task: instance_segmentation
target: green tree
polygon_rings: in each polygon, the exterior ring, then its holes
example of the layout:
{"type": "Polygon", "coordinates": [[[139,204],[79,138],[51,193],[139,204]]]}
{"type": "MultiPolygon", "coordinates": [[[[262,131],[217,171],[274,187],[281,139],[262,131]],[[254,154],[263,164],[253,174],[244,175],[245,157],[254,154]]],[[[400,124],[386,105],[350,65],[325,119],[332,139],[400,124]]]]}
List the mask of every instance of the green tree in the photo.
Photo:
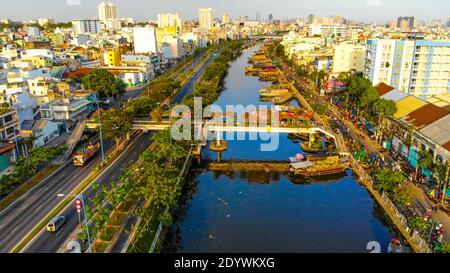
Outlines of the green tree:
{"type": "Polygon", "coordinates": [[[374,113],[378,118],[378,122],[377,139],[382,139],[383,135],[385,120],[385,118],[389,118],[393,116],[397,111],[397,106],[395,102],[391,100],[388,100],[383,98],[379,98],[373,103],[372,108],[372,109],[374,113]]]}
{"type": "Polygon", "coordinates": [[[103,136],[108,139],[112,139],[115,141],[117,148],[119,148],[119,144],[121,137],[131,130],[131,126],[132,120],[131,116],[126,113],[122,108],[115,108],[109,110],[102,113],[102,126],[103,136]]]}
{"type": "Polygon", "coordinates": [[[410,219],[409,218],[408,224],[407,224],[409,228],[414,229],[416,229],[424,231],[428,229],[429,227],[429,223],[424,220],[420,217],[417,216],[410,219]]]}
{"type": "Polygon", "coordinates": [[[395,192],[399,186],[405,183],[406,182],[406,178],[404,176],[402,172],[390,170],[380,170],[374,174],[375,182],[376,180],[375,189],[382,192],[386,192],[391,194],[395,192]]]}
{"type": "Polygon", "coordinates": [[[111,97],[117,98],[123,95],[125,91],[125,86],[123,82],[108,71],[104,69],[96,69],[84,77],[82,81],[85,88],[92,90],[98,93],[102,99],[106,98],[111,97]]]}

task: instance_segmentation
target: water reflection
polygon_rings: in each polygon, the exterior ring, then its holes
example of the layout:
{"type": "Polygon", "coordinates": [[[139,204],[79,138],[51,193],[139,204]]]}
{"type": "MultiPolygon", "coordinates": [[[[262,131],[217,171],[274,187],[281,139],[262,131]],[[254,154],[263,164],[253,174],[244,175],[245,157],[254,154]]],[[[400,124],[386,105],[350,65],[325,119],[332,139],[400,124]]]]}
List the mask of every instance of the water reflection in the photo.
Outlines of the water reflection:
{"type": "MultiPolygon", "coordinates": [[[[383,251],[387,249],[390,238],[395,234],[387,227],[389,223],[364,188],[358,184],[350,171],[340,176],[309,179],[294,177],[288,172],[279,172],[252,169],[246,170],[214,171],[208,169],[209,162],[217,160],[217,153],[205,151],[202,156],[207,160],[194,164],[187,180],[180,203],[176,209],[174,219],[175,223],[168,232],[163,247],[163,252],[207,252],[211,253],[220,252],[242,253],[251,252],[263,253],[268,252],[366,252],[367,242],[374,241],[380,242],[383,251]]],[[[246,61],[257,48],[245,52],[240,58],[231,64],[230,72],[225,80],[225,89],[216,103],[223,106],[229,104],[267,104],[259,101],[259,89],[266,85],[252,77],[245,77],[244,69],[247,65],[246,61]]],[[[228,150],[222,154],[222,160],[268,160],[285,161],[301,151],[300,145],[290,140],[286,134],[280,134],[280,148],[274,152],[260,152],[261,141],[230,141],[228,150]]]]}

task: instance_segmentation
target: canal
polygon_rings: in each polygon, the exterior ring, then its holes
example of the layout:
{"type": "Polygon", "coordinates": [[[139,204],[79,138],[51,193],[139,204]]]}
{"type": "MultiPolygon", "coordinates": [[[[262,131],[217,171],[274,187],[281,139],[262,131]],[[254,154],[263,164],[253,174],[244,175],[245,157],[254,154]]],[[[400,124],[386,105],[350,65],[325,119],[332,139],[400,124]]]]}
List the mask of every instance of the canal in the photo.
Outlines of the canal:
{"type": "MultiPolygon", "coordinates": [[[[206,160],[194,163],[183,191],[183,196],[179,206],[175,212],[173,226],[169,229],[163,244],[162,252],[199,253],[218,253],[222,252],[241,253],[251,252],[264,253],[274,252],[301,253],[321,253],[370,252],[366,248],[370,241],[380,242],[382,252],[386,252],[390,239],[396,235],[388,220],[363,186],[359,185],[350,170],[342,176],[324,180],[310,180],[295,178],[291,174],[266,171],[209,171],[207,161],[217,160],[216,152],[204,151],[203,156],[206,160]]],[[[247,105],[253,104],[259,105],[268,103],[259,102],[259,90],[269,83],[260,82],[257,77],[247,77],[244,72],[248,59],[259,47],[253,47],[243,52],[242,56],[232,63],[225,84],[225,88],[215,104],[220,106],[240,104],[247,105]]],[[[259,151],[263,140],[229,141],[229,148],[221,156],[222,160],[287,160],[301,151],[300,145],[280,134],[278,150],[266,152],[259,151]]]]}

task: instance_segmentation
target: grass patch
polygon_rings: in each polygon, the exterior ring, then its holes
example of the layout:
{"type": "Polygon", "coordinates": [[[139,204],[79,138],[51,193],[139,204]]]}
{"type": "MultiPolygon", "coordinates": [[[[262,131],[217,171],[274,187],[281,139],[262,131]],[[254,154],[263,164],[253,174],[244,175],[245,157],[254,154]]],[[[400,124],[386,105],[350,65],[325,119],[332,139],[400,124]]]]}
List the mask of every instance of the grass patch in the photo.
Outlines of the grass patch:
{"type": "Polygon", "coordinates": [[[6,208],[32,188],[38,184],[53,173],[59,168],[62,166],[60,165],[49,165],[49,166],[45,168],[30,179],[24,183],[15,190],[0,201],[0,211],[4,210],[6,208]]]}
{"type": "MultiPolygon", "coordinates": [[[[159,224],[159,215],[163,210],[160,208],[154,208],[152,211],[151,217],[148,226],[147,230],[143,233],[142,237],[135,239],[136,241],[130,244],[129,248],[127,249],[127,253],[148,253],[157,231],[159,224]]],[[[144,224],[145,223],[141,222],[141,226],[139,228],[143,228],[144,224]]]]}
{"type": "Polygon", "coordinates": [[[93,247],[93,252],[96,253],[105,253],[107,249],[109,244],[105,242],[96,242],[93,247]]]}

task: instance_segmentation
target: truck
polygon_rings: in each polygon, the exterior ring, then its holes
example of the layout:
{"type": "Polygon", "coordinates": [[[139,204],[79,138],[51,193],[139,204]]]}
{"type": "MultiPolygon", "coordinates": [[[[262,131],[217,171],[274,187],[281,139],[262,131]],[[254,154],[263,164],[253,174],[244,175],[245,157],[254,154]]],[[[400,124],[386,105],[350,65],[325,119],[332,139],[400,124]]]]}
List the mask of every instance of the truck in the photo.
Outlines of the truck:
{"type": "Polygon", "coordinates": [[[75,166],[78,167],[82,167],[97,153],[100,148],[100,143],[95,143],[97,144],[90,144],[87,146],[79,150],[73,154],[73,161],[75,166]]]}

